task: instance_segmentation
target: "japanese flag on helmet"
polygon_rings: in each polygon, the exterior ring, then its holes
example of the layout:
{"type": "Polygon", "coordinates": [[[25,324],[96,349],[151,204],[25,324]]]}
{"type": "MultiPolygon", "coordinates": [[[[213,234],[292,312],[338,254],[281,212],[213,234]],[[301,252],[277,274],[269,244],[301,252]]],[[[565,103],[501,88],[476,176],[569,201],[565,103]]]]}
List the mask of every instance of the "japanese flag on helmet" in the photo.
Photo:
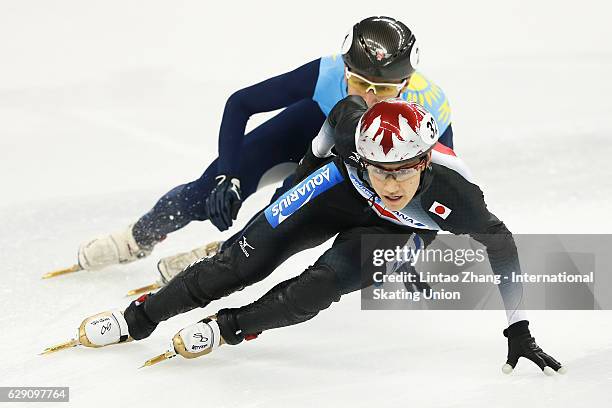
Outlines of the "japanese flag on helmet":
{"type": "Polygon", "coordinates": [[[362,116],[356,129],[355,140],[357,152],[366,161],[382,163],[394,163],[414,159],[432,148],[439,138],[438,127],[434,118],[427,110],[417,103],[396,98],[382,101],[377,103],[368,109],[362,116]]]}

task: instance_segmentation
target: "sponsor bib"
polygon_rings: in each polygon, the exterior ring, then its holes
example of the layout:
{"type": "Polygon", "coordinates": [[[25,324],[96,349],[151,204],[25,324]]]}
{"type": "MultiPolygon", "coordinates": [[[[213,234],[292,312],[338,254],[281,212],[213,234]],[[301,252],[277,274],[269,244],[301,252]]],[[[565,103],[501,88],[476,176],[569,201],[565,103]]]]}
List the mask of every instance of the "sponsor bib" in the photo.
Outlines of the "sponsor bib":
{"type": "Polygon", "coordinates": [[[265,210],[265,216],[271,226],[275,228],[309,202],[316,197],[344,180],[342,175],[335,164],[331,162],[315,171],[304,180],[294,187],[286,192],[273,203],[265,210]]]}

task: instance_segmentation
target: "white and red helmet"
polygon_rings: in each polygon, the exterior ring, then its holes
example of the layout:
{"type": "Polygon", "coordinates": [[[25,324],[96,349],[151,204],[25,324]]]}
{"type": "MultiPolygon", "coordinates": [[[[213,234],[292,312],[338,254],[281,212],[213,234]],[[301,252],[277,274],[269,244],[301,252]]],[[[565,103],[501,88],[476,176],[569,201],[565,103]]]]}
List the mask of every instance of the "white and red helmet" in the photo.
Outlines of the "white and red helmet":
{"type": "Polygon", "coordinates": [[[381,163],[398,163],[416,158],[431,150],[440,136],[435,118],[424,108],[415,102],[410,102],[397,98],[380,101],[369,108],[362,116],[356,129],[355,142],[357,152],[366,162],[381,163]]]}

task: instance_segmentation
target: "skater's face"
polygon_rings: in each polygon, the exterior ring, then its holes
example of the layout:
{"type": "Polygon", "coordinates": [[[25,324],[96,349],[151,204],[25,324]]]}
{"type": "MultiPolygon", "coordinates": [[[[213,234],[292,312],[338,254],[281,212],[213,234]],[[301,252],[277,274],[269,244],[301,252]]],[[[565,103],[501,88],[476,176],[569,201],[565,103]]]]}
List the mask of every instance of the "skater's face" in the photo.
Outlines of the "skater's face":
{"type": "Polygon", "coordinates": [[[367,165],[367,170],[371,185],[383,202],[386,208],[391,210],[398,211],[402,209],[411,201],[419,187],[421,173],[428,163],[431,157],[429,157],[416,163],[411,167],[404,164],[377,166],[367,165]]]}
{"type": "Polygon", "coordinates": [[[347,80],[348,94],[361,96],[370,108],[376,103],[388,98],[397,97],[406,89],[409,83],[409,78],[399,81],[388,80],[380,77],[366,77],[353,73],[346,69],[345,74],[347,80]]]}

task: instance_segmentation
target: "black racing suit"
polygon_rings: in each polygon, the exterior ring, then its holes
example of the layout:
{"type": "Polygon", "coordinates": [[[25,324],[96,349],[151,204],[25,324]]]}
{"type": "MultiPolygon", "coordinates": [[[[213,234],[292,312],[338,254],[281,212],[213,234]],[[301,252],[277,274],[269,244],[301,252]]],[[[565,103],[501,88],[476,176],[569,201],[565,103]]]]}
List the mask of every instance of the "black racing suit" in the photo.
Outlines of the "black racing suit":
{"type": "MultiPolygon", "coordinates": [[[[456,234],[468,234],[486,246],[493,273],[504,276],[520,270],[516,248],[511,234],[502,222],[487,210],[482,191],[457,167],[444,158],[445,165],[433,163],[422,173],[419,191],[402,212],[387,210],[369,186],[366,173],[350,153],[351,147],[337,143],[340,155],[332,159],[280,197],[249,223],[236,241],[212,258],[201,259],[185,269],[156,294],[129,306],[125,314],[131,336],[140,339],[148,336],[158,323],[178,314],[200,307],[263,279],[294,254],[319,245],[338,234],[332,246],[309,268],[301,274],[277,285],[255,303],[236,309],[223,309],[217,315],[223,338],[230,344],[237,344],[247,335],[308,320],[342,296],[372,282],[362,280],[362,268],[372,263],[361,254],[371,254],[367,247],[362,251],[361,234],[388,234],[383,242],[370,242],[375,248],[393,248],[406,242],[410,234],[417,233],[429,243],[437,230],[444,230],[456,234]],[[448,212],[444,218],[431,209],[440,204],[448,212]]],[[[348,97],[336,106],[344,109],[340,115],[329,114],[328,123],[343,140],[349,140],[365,107],[353,104],[348,97]]],[[[521,299],[522,287],[515,285],[504,287],[499,286],[507,309],[517,310],[521,299]]],[[[442,154],[446,148],[438,145],[434,154],[442,154]]]]}

